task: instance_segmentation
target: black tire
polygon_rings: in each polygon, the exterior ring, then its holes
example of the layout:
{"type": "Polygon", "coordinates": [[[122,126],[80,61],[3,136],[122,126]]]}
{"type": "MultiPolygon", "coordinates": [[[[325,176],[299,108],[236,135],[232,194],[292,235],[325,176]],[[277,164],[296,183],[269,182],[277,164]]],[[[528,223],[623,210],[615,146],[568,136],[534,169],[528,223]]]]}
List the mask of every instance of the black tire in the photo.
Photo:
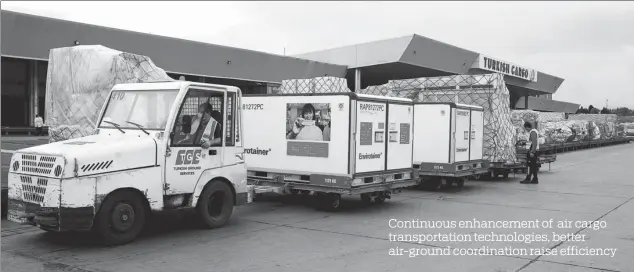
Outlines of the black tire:
{"type": "Polygon", "coordinates": [[[380,204],[384,203],[386,199],[385,194],[384,192],[377,192],[377,196],[374,199],[374,203],[379,204],[380,204]]]}
{"type": "Polygon", "coordinates": [[[421,184],[421,188],[422,188],[425,190],[435,190],[439,188],[442,183],[442,182],[441,178],[437,177],[431,177],[431,178],[423,180],[421,184]]]}
{"type": "Polygon", "coordinates": [[[324,196],[323,201],[323,208],[325,211],[334,212],[339,211],[341,208],[341,194],[329,193],[324,196]]]}
{"type": "Polygon", "coordinates": [[[465,182],[464,178],[458,178],[455,183],[457,184],[455,185],[459,188],[462,188],[464,185],[464,180],[465,182]]]}
{"type": "Polygon", "coordinates": [[[364,193],[360,195],[361,199],[364,203],[371,203],[372,201],[372,199],[369,193],[364,193]]]}
{"type": "Polygon", "coordinates": [[[196,207],[197,214],[203,227],[209,229],[215,229],[224,226],[229,220],[232,214],[234,206],[234,196],[230,186],[221,181],[213,181],[206,185],[201,194],[196,207]]]}
{"type": "Polygon", "coordinates": [[[341,206],[341,197],[339,194],[329,193],[317,193],[315,196],[314,200],[314,204],[316,209],[322,211],[335,212],[340,210],[341,206]]]}
{"type": "Polygon", "coordinates": [[[96,233],[104,245],[122,245],[132,242],[141,232],[145,224],[147,211],[148,209],[139,195],[130,191],[121,191],[110,194],[102,204],[100,209],[95,218],[95,222],[93,229],[96,233]]]}

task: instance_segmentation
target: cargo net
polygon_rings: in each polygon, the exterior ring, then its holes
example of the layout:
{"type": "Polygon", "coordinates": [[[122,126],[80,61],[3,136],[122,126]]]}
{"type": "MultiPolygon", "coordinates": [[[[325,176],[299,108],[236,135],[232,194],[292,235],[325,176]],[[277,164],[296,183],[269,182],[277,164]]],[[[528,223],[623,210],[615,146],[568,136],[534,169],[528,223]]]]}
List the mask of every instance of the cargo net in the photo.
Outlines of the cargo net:
{"type": "Polygon", "coordinates": [[[399,80],[393,80],[384,85],[371,86],[358,92],[364,94],[408,98],[418,102],[451,102],[455,103],[480,106],[484,108],[484,127],[483,158],[492,162],[500,162],[504,163],[516,161],[516,130],[511,122],[510,113],[510,95],[502,75],[498,74],[487,74],[483,75],[460,75],[399,80]]]}
{"type": "Polygon", "coordinates": [[[345,78],[329,77],[316,77],[318,78],[306,79],[297,79],[283,80],[280,86],[272,89],[272,93],[277,94],[292,94],[315,93],[342,93],[351,92],[347,85],[347,81],[345,78]]]}
{"type": "Polygon", "coordinates": [[[97,119],[110,91],[115,84],[173,80],[162,69],[154,65],[149,57],[122,52],[101,46],[95,46],[91,45],[52,49],[50,52],[46,86],[46,114],[49,127],[49,142],[56,142],[91,135],[95,133],[97,119]]]}
{"type": "Polygon", "coordinates": [[[565,121],[566,119],[565,113],[561,112],[539,112],[531,110],[511,110],[511,120],[517,132],[517,142],[528,142],[530,134],[524,129],[524,123],[527,122],[531,123],[539,131],[539,139],[540,143],[552,143],[561,141],[561,139],[566,140],[573,134],[571,130],[562,128],[565,133],[558,133],[552,129],[560,129],[549,123],[565,121]],[[555,141],[552,139],[558,139],[555,141]]]}

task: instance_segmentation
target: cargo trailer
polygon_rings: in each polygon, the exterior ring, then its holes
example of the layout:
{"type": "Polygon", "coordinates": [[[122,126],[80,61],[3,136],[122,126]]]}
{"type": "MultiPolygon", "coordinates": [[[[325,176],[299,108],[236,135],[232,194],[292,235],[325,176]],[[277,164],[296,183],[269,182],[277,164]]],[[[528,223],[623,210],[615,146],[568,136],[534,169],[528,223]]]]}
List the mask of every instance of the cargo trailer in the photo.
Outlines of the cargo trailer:
{"type": "Polygon", "coordinates": [[[412,178],[412,143],[413,102],[409,99],[346,93],[281,94],[245,95],[243,99],[245,158],[248,171],[248,182],[255,194],[270,192],[282,194],[294,193],[315,195],[317,209],[334,210],[339,209],[341,195],[360,195],[363,201],[380,203],[402,188],[417,185],[417,180],[412,178]]]}
{"type": "Polygon", "coordinates": [[[451,186],[455,183],[458,187],[463,187],[465,178],[488,172],[488,161],[483,159],[483,137],[484,127],[483,108],[478,106],[439,102],[423,102],[414,104],[414,128],[413,167],[415,176],[420,180],[421,187],[428,189],[436,189],[444,183],[447,186],[451,186]]]}

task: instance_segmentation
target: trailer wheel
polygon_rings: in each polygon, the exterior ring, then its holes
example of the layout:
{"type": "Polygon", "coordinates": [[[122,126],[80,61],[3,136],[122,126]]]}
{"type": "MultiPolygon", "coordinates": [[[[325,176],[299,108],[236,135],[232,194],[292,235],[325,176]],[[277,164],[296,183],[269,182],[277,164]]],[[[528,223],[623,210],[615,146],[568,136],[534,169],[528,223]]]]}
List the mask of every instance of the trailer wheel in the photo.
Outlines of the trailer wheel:
{"type": "Polygon", "coordinates": [[[338,211],[341,207],[341,196],[340,194],[330,193],[320,193],[316,195],[316,205],[318,210],[323,210],[327,211],[332,212],[338,211]]]}
{"type": "Polygon", "coordinates": [[[366,203],[370,203],[372,202],[372,198],[370,194],[368,193],[362,193],[360,196],[360,197],[362,201],[362,202],[366,203]]]}
{"type": "Polygon", "coordinates": [[[204,227],[208,229],[215,229],[224,226],[230,218],[232,214],[234,206],[234,196],[232,190],[226,183],[219,181],[212,181],[210,184],[206,185],[201,194],[196,207],[197,213],[200,220],[204,227]]]}
{"type": "Polygon", "coordinates": [[[378,204],[381,204],[385,202],[386,198],[385,193],[383,192],[377,192],[377,194],[375,198],[374,197],[374,202],[378,204]]]}
{"type": "Polygon", "coordinates": [[[423,179],[420,185],[422,189],[427,190],[435,190],[439,188],[442,183],[442,179],[439,177],[430,177],[426,179],[423,179]]]}
{"type": "Polygon", "coordinates": [[[108,196],[102,204],[100,209],[95,219],[94,230],[97,234],[104,245],[122,245],[132,242],[140,233],[144,227],[146,214],[146,208],[141,198],[133,192],[128,191],[115,192],[108,196]]]}
{"type": "Polygon", "coordinates": [[[445,179],[445,187],[447,188],[451,188],[453,186],[454,182],[454,180],[452,179],[445,179]]]}
{"type": "Polygon", "coordinates": [[[464,185],[464,183],[465,179],[463,178],[458,178],[456,181],[456,185],[458,188],[462,188],[464,185]]]}
{"type": "Polygon", "coordinates": [[[509,172],[505,172],[503,175],[504,179],[507,179],[509,176],[509,172]]]}

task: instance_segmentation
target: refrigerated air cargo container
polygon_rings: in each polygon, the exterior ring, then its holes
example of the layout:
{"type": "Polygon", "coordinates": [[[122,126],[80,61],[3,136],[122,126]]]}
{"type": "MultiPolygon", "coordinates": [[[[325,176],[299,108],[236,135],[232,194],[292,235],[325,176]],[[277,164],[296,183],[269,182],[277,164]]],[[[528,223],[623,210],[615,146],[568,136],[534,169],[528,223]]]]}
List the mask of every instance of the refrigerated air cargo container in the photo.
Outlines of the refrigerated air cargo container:
{"type": "Polygon", "coordinates": [[[412,142],[413,102],[409,99],[346,93],[244,95],[243,99],[245,158],[248,171],[248,181],[256,193],[263,192],[315,194],[318,209],[339,209],[341,195],[360,195],[363,201],[381,203],[401,188],[416,185],[417,181],[412,178],[412,142]]]}
{"type": "Polygon", "coordinates": [[[413,165],[415,176],[421,180],[421,186],[428,189],[436,189],[443,184],[450,186],[455,183],[459,187],[463,187],[465,178],[471,176],[488,172],[488,162],[483,159],[483,131],[484,127],[483,108],[478,106],[450,103],[414,103],[414,130],[413,165]]]}

